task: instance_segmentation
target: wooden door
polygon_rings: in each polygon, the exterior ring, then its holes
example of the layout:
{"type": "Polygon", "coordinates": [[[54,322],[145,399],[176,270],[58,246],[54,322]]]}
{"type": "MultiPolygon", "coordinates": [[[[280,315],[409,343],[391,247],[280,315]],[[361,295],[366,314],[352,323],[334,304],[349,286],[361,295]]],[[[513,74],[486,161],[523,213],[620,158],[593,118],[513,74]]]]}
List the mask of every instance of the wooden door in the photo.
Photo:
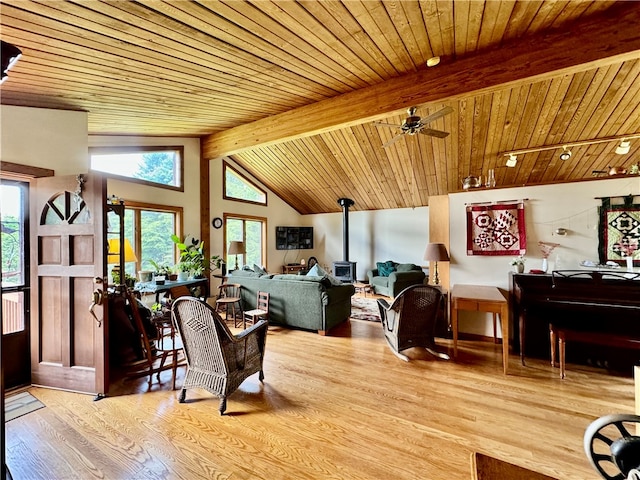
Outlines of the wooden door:
{"type": "Polygon", "coordinates": [[[90,173],[81,177],[63,176],[38,179],[31,186],[31,264],[32,268],[31,323],[31,344],[32,384],[88,393],[106,394],[108,390],[107,323],[101,320],[106,317],[106,303],[96,305],[91,314],[90,307],[94,299],[94,292],[103,293],[105,272],[104,232],[105,228],[104,206],[106,202],[106,184],[102,177],[90,173]]]}

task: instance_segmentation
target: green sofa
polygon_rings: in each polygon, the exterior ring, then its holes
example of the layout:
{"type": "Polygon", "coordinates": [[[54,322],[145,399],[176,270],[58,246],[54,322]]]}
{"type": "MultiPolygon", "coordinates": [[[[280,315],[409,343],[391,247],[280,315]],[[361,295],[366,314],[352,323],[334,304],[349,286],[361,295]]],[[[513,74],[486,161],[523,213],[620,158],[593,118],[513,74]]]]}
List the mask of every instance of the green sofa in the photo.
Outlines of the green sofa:
{"type": "Polygon", "coordinates": [[[264,291],[270,294],[269,323],[315,331],[324,336],[333,327],[347,320],[351,313],[351,298],[355,292],[353,285],[333,282],[326,276],[321,277],[300,275],[261,275],[252,271],[237,270],[233,272],[228,279],[228,283],[236,283],[242,285],[241,294],[243,309],[248,310],[256,307],[257,291],[264,291]]]}
{"type": "Polygon", "coordinates": [[[377,264],[378,268],[368,270],[367,275],[370,285],[374,293],[391,297],[396,297],[401,291],[410,286],[418,284],[424,284],[426,275],[421,267],[414,264],[407,263],[403,264],[391,261],[383,262],[377,264]]]}

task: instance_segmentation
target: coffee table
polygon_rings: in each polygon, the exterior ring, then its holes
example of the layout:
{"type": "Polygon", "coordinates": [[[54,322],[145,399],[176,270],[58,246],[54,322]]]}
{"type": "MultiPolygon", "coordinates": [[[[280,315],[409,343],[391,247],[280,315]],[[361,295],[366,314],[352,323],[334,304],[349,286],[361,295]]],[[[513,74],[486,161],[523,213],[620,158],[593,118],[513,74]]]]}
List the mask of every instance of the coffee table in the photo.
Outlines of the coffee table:
{"type": "Polygon", "coordinates": [[[359,293],[363,293],[366,298],[367,292],[372,292],[372,288],[370,284],[361,282],[354,282],[353,285],[355,287],[356,293],[361,292],[359,293]]]}

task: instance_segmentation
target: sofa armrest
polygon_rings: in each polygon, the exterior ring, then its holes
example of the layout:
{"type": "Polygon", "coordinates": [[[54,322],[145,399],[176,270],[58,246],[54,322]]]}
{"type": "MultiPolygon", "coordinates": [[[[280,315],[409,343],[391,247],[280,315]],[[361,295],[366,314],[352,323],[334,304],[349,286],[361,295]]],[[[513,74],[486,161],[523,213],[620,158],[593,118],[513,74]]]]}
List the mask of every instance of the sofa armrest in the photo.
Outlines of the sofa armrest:
{"type": "Polygon", "coordinates": [[[367,271],[367,277],[370,285],[371,284],[373,283],[373,277],[378,276],[379,276],[379,274],[378,269],[371,269],[367,271]]]}

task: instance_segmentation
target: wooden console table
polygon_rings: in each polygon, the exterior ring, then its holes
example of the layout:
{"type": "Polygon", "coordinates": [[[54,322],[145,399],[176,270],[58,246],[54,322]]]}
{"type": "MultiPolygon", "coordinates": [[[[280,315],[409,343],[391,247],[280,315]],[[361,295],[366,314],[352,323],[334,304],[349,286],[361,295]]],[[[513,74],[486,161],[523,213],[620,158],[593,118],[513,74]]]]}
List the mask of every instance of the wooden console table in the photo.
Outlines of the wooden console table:
{"type": "Polygon", "coordinates": [[[454,348],[454,359],[457,354],[458,322],[458,310],[465,310],[495,313],[499,314],[501,323],[503,351],[503,372],[507,375],[509,355],[509,308],[508,301],[497,287],[490,286],[455,284],[451,291],[451,319],[454,348]]]}
{"type": "Polygon", "coordinates": [[[290,265],[292,264],[287,264],[289,265],[283,265],[282,268],[282,273],[285,274],[296,274],[302,271],[306,271],[306,265],[296,264],[290,265]]]}

